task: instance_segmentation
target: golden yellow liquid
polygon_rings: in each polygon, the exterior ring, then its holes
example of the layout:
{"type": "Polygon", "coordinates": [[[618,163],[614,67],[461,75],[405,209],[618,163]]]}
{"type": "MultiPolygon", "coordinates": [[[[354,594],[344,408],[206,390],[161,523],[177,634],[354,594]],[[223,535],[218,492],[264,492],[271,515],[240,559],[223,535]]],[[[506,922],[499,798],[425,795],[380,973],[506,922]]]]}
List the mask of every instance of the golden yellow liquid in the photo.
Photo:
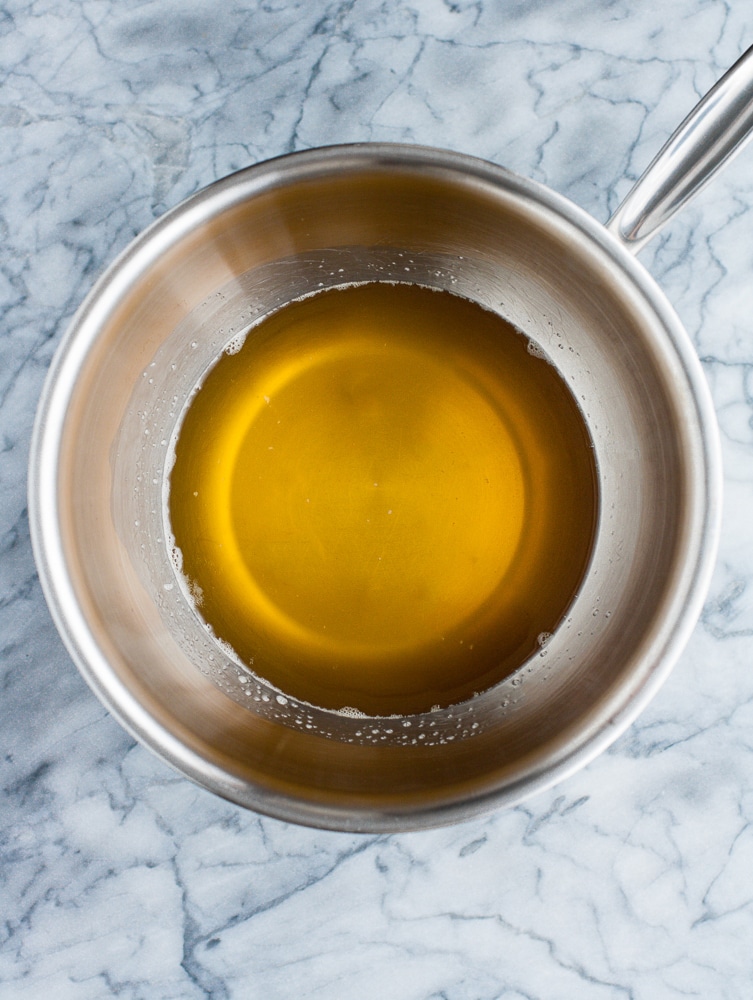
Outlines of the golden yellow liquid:
{"type": "Polygon", "coordinates": [[[169,514],[184,573],[201,616],[244,663],[287,694],[325,708],[353,707],[372,715],[413,713],[459,702],[505,678],[538,649],[542,634],[554,631],[575,595],[590,556],[597,509],[595,468],[590,438],[575,400],[553,365],[528,350],[528,341],[501,318],[460,297],[412,285],[376,283],[322,292],[281,309],[252,329],[239,353],[221,356],[191,402],[178,435],[169,492],[169,514]]]}

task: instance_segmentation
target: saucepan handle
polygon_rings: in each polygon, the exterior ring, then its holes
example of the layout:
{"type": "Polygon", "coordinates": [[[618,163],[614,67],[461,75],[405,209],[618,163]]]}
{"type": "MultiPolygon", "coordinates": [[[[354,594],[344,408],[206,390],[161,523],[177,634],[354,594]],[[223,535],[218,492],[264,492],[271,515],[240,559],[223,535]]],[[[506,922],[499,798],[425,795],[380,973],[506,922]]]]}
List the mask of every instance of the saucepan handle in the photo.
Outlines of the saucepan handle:
{"type": "Polygon", "coordinates": [[[669,139],[608,222],[606,227],[633,252],[637,252],[692,197],[706,184],[721,166],[740,150],[747,140],[753,136],[753,47],[751,47],[700,101],[669,139]]]}

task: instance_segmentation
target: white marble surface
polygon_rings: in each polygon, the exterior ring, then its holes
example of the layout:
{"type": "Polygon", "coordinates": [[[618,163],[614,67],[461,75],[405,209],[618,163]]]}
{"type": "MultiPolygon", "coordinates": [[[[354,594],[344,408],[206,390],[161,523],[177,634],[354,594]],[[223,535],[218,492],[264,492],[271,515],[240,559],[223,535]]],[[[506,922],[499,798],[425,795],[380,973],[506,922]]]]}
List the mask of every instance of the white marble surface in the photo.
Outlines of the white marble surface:
{"type": "Polygon", "coordinates": [[[641,255],[673,302],[700,351],[719,412],[726,467],[724,526],[718,565],[701,623],[669,682],[635,725],[605,755],[555,789],[481,820],[434,832],[378,837],[316,832],[257,817],[199,790],[133,743],[85,688],[55,632],[39,588],[28,537],[25,484],[30,429],[45,371],[65,324],[102,267],[155,217],[202,185],[238,167],[289,150],[348,140],[403,140],[450,147],[489,158],[552,186],[604,221],[666,136],[699,96],[753,41],[749,4],[704,0],[418,0],[414,2],[283,0],[215,4],[205,0],[9,0],[0,11],[0,711],[2,758],[0,813],[0,1000],[320,997],[329,1000],[649,1000],[749,998],[753,984],[753,146],[641,255]]]}

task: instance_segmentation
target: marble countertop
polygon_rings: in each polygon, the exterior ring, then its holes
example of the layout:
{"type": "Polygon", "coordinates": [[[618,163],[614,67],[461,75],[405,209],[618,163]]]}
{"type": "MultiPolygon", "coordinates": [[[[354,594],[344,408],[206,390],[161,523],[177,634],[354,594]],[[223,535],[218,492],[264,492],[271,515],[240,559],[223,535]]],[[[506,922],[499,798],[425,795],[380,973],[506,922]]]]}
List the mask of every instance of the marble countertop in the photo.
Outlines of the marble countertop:
{"type": "Polygon", "coordinates": [[[724,524],[717,567],[701,621],[669,681],[634,725],[603,756],[557,787],[485,818],[435,831],[385,837],[312,831],[252,815],[192,785],[139,746],[111,719],[79,676],[50,621],[33,562],[26,514],[26,468],[33,415],[50,358],[75,308],[106,264],[155,217],[203,185],[237,168],[286,151],[349,140],[394,140],[449,147],[489,159],[549,185],[605,221],[674,126],[753,39],[748,6],[707,0],[540,0],[419,0],[415,2],[272,0],[214,5],[200,0],[50,0],[12,0],[0,10],[0,649],[2,759],[0,813],[0,1000],[323,997],[329,1000],[644,1000],[748,998],[753,990],[753,156],[750,147],[640,255],[688,328],[703,363],[720,419],[726,472],[724,524]]]}

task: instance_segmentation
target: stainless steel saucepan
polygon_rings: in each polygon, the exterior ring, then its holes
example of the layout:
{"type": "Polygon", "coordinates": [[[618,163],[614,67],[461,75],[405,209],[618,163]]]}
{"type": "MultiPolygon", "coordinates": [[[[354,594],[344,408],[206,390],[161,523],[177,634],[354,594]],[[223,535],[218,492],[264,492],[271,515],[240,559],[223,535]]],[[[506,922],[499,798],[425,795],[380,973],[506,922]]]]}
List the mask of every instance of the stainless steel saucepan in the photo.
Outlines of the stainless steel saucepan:
{"type": "Polygon", "coordinates": [[[699,363],[688,337],[663,294],[633,254],[746,138],[753,125],[753,49],[696,107],[605,228],[561,196],[484,161],[433,149],[375,144],[333,147],[294,154],[238,172],[193,196],[150,227],[111,266],[82,305],[57,352],[39,405],[30,468],[30,518],[36,559],[51,612],[74,660],[94,691],[132,734],[193,780],[237,803],[284,819],[338,829],[388,831],[449,823],[522,798],[559,780],[606,748],[634,719],[676,662],[700,611],[715,554],[720,507],[720,461],[714,412],[699,363]],[[213,641],[176,585],[163,510],[169,446],[186,397],[214,358],[264,314],[314,289],[376,279],[414,282],[459,293],[501,313],[555,361],[583,407],[594,444],[599,475],[600,515],[591,566],[565,619],[550,641],[505,682],[457,707],[401,718],[361,718],[313,708],[276,691],[244,670],[213,641]]]}

